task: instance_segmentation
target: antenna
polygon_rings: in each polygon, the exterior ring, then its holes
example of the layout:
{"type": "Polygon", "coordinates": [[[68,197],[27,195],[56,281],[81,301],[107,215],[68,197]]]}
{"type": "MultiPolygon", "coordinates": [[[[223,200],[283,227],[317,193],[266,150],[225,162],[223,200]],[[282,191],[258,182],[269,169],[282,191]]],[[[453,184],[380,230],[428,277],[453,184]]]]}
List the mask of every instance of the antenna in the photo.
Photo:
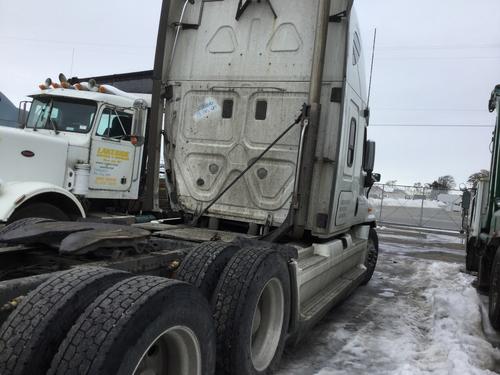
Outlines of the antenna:
{"type": "Polygon", "coordinates": [[[374,31],[373,46],[372,53],[371,66],[369,82],[368,96],[367,103],[367,107],[369,108],[370,99],[371,95],[371,90],[373,73],[374,61],[376,44],[377,30],[375,27],[374,31]]]}

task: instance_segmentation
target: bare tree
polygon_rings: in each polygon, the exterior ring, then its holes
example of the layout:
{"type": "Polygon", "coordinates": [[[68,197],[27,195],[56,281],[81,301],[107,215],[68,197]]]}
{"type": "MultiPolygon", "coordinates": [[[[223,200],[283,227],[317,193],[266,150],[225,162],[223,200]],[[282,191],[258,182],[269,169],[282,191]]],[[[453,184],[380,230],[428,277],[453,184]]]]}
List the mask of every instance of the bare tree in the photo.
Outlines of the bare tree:
{"type": "Polygon", "coordinates": [[[450,175],[447,175],[439,177],[437,181],[442,188],[443,190],[447,190],[447,191],[455,188],[456,187],[456,183],[454,177],[450,175]]]}
{"type": "Polygon", "coordinates": [[[469,176],[468,183],[471,187],[476,188],[479,181],[480,180],[486,178],[488,178],[490,174],[488,170],[482,169],[478,172],[474,173],[473,174],[469,176]]]}
{"type": "Polygon", "coordinates": [[[448,193],[448,191],[456,187],[456,183],[454,177],[450,175],[446,175],[440,177],[436,180],[430,184],[427,184],[429,188],[433,189],[432,190],[430,196],[431,194],[431,199],[437,199],[438,195],[444,193],[448,193]]]}

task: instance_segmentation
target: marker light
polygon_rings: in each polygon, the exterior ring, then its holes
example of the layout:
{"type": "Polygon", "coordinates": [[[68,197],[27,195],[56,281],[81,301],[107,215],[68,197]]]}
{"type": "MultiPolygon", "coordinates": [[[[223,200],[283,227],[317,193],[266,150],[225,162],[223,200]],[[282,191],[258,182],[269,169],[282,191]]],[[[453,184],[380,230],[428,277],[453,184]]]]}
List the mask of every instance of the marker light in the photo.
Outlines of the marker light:
{"type": "Polygon", "coordinates": [[[97,92],[99,88],[99,87],[95,79],[90,79],[88,83],[88,87],[89,91],[97,92]]]}
{"type": "Polygon", "coordinates": [[[66,77],[63,73],[60,73],[58,77],[62,88],[68,89],[72,88],[71,84],[69,82],[66,77]]]}
{"type": "Polygon", "coordinates": [[[61,85],[57,83],[53,82],[52,85],[52,87],[56,89],[61,88],[61,85]]]}
{"type": "Polygon", "coordinates": [[[105,87],[101,85],[101,86],[98,87],[98,92],[103,93],[107,93],[107,91],[105,87]]]}
{"type": "Polygon", "coordinates": [[[52,84],[52,82],[51,78],[47,78],[44,83],[39,85],[40,90],[44,90],[49,89],[52,84]]]}
{"type": "Polygon", "coordinates": [[[69,81],[67,79],[66,76],[62,73],[60,73],[58,77],[60,82],[61,82],[61,84],[69,81]]]}
{"type": "Polygon", "coordinates": [[[76,83],[72,86],[77,90],[82,90],[82,85],[80,83],[76,83]]]}
{"type": "Polygon", "coordinates": [[[131,136],[130,139],[131,144],[135,146],[136,145],[138,144],[138,138],[135,136],[131,136]]]}

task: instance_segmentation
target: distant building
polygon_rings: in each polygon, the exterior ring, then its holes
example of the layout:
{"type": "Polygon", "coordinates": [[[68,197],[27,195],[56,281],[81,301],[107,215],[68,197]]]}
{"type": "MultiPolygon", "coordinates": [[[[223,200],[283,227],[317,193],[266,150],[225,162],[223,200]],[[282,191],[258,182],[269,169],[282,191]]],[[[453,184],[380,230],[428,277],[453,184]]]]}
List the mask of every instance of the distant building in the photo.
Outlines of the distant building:
{"type": "Polygon", "coordinates": [[[18,127],[18,109],[5,95],[0,92],[0,126],[18,127]]]}

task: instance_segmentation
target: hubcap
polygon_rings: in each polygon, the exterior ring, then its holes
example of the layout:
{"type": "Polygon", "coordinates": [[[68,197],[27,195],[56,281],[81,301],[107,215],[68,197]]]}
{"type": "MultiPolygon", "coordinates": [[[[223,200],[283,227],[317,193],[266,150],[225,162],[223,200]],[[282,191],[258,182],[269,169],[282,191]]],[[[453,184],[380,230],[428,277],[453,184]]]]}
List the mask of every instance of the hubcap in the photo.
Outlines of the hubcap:
{"type": "Polygon", "coordinates": [[[175,326],[160,334],[156,339],[143,354],[133,373],[135,375],[201,375],[201,354],[200,345],[198,339],[192,330],[184,326],[175,326]]]}
{"type": "Polygon", "coordinates": [[[279,279],[273,277],[264,287],[261,293],[256,307],[254,313],[252,325],[251,356],[253,365],[257,371],[263,371],[270,365],[274,357],[279,344],[283,326],[284,314],[284,295],[283,288],[279,279]]]}

